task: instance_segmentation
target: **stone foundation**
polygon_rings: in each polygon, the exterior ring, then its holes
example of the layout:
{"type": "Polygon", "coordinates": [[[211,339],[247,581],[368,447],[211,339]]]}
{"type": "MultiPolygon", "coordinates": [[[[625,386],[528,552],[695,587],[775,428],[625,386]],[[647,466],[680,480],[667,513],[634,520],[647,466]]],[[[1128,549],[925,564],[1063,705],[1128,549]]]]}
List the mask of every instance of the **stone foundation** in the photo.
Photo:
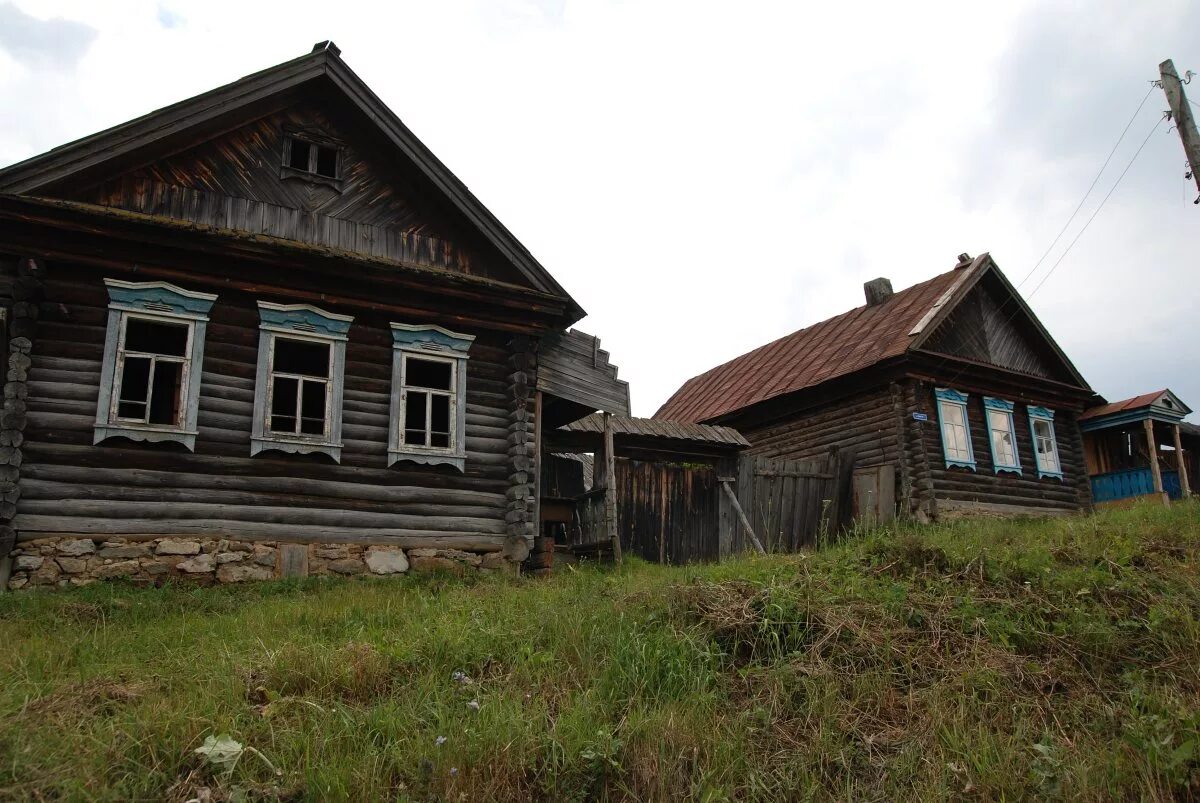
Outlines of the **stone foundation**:
{"type": "Polygon", "coordinates": [[[407,550],[382,545],[332,544],[293,544],[273,542],[252,542],[210,538],[163,538],[139,541],[119,537],[73,538],[40,539],[17,544],[12,553],[12,570],[8,585],[10,590],[44,587],[84,586],[100,580],[122,578],[140,585],[160,585],[169,580],[201,584],[234,583],[291,576],[332,575],[394,575],[444,570],[459,574],[469,572],[519,571],[517,565],[498,552],[480,554],[456,550],[415,548],[407,550]]]}

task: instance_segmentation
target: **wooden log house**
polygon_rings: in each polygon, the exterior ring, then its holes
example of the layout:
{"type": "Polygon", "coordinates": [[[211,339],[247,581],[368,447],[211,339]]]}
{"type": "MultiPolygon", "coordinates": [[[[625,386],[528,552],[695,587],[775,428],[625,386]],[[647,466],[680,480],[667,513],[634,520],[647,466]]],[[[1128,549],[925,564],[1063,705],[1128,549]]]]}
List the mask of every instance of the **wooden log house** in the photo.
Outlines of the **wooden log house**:
{"type": "Polygon", "coordinates": [[[599,410],[628,415],[628,390],[593,337],[567,328],[585,313],[553,277],[346,65],[333,43],[322,42],[309,54],[0,170],[0,306],[5,314],[7,368],[0,436],[0,559],[15,585],[60,585],[119,575],[145,581],[184,574],[231,579],[333,570],[347,573],[412,564],[505,567],[525,559],[536,528],[538,433],[599,410]]]}
{"type": "Polygon", "coordinates": [[[972,258],[963,254],[953,270],[896,293],[885,278],[865,284],[866,305],[776,340],[689,380],[654,414],[659,419],[733,426],[753,444],[746,453],[770,458],[813,459],[835,450],[853,454],[855,491],[861,512],[885,519],[897,512],[927,520],[968,513],[1025,514],[1067,513],[1090,508],[1091,502],[1078,418],[1093,391],[987,253],[972,258]],[[874,510],[861,511],[864,498],[874,510]]]}

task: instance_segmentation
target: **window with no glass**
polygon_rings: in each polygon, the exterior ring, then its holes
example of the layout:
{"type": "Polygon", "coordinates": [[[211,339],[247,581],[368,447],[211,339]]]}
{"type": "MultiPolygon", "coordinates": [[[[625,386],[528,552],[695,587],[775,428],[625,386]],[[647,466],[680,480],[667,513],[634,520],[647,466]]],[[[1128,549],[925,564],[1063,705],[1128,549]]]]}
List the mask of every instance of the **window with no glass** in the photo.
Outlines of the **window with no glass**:
{"type": "Polygon", "coordinates": [[[192,324],[171,322],[126,315],[123,319],[122,340],[118,358],[120,369],[116,395],[117,399],[116,419],[123,421],[170,426],[180,426],[184,409],[184,378],[187,371],[192,324]]]}
{"type": "Polygon", "coordinates": [[[290,338],[275,334],[272,339],[273,349],[271,365],[268,431],[273,434],[325,437],[329,430],[329,397],[332,362],[330,342],[290,338]]]}
{"type": "Polygon", "coordinates": [[[454,441],[454,409],[456,405],[455,361],[404,354],[403,359],[401,398],[402,418],[400,443],[406,446],[436,449],[450,449],[454,441]]]}
{"type": "Polygon", "coordinates": [[[288,136],[285,141],[285,166],[297,171],[333,179],[338,178],[338,148],[331,145],[314,142],[295,136],[288,136]]]}

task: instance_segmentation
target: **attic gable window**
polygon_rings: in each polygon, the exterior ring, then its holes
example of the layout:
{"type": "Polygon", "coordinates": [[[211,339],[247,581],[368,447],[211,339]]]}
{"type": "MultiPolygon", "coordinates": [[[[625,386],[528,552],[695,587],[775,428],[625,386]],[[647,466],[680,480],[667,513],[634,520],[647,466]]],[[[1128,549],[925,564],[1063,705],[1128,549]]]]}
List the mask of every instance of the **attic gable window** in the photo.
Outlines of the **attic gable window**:
{"type": "Polygon", "coordinates": [[[287,133],[284,138],[284,147],[282,163],[282,174],[284,178],[302,178],[338,186],[340,179],[340,165],[341,159],[340,148],[336,143],[297,133],[287,133]]]}
{"type": "Polygon", "coordinates": [[[984,405],[987,419],[994,470],[997,474],[1003,471],[1008,471],[1018,474],[1022,474],[1016,442],[1013,414],[1013,402],[985,396],[984,405]]]}
{"type": "Polygon", "coordinates": [[[1037,468],[1039,477],[1052,477],[1061,479],[1063,475],[1058,452],[1054,424],[1054,411],[1043,407],[1029,406],[1028,412],[1037,468]]]}
{"type": "Polygon", "coordinates": [[[108,323],[94,431],[94,444],[115,436],[150,442],[174,441],[194,450],[197,427],[199,384],[208,313],[217,296],[190,291],[162,282],[129,282],[105,278],[110,299],[108,323]]]}
{"type": "Polygon", "coordinates": [[[251,455],[270,450],[297,453],[325,453],[340,463],[341,449],[343,384],[347,335],[353,319],[301,304],[283,305],[259,301],[260,332],[251,455]]]}
{"type": "Polygon", "coordinates": [[[976,466],[969,428],[967,406],[967,395],[955,390],[946,388],[936,388],[935,392],[938,402],[938,415],[941,429],[944,455],[947,467],[960,467],[975,470],[976,466]]]}
{"type": "Polygon", "coordinates": [[[412,325],[393,323],[393,369],[389,450],[389,465],[403,460],[421,464],[453,466],[461,471],[465,469],[466,385],[467,353],[475,336],[452,332],[434,325],[412,325]]]}

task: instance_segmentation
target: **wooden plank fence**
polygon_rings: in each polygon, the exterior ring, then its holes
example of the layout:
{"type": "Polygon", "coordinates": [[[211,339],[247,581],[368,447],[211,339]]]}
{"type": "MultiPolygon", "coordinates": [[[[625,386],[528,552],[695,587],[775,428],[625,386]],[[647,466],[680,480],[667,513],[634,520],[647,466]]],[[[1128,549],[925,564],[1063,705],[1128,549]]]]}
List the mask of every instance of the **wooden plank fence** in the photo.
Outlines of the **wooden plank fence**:
{"type": "MultiPolygon", "coordinates": [[[[795,460],[744,455],[739,459],[737,493],[739,502],[767,552],[791,552],[816,545],[823,536],[833,536],[849,525],[852,517],[852,477],[854,457],[850,452],[832,452],[823,458],[812,460],[795,460]]],[[[749,550],[751,545],[744,528],[734,519],[729,551],[734,554],[749,550]]]]}

